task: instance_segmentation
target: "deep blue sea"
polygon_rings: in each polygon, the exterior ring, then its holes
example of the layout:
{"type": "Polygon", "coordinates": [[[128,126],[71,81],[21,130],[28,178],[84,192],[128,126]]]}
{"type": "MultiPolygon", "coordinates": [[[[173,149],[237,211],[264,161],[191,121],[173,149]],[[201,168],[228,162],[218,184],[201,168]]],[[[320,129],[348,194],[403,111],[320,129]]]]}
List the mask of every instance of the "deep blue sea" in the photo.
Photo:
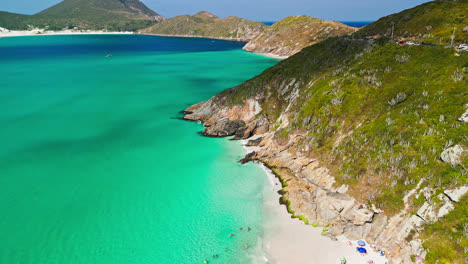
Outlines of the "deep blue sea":
{"type": "MultiPolygon", "coordinates": [[[[373,23],[373,21],[337,21],[339,22],[349,26],[356,27],[362,27],[367,25],[373,23]]],[[[272,25],[278,21],[263,21],[261,22],[267,25],[272,25]]]]}
{"type": "Polygon", "coordinates": [[[339,22],[349,26],[361,28],[359,27],[363,27],[370,24],[374,22],[375,21],[337,21],[339,22]]]}

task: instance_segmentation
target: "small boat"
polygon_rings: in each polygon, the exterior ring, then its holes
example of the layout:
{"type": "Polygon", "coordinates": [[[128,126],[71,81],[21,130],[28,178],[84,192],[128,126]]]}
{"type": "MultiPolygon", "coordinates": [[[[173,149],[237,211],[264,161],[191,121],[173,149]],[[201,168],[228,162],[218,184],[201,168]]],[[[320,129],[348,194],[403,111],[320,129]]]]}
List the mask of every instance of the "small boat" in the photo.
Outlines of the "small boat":
{"type": "Polygon", "coordinates": [[[107,54],[106,57],[112,57],[112,54],[107,54]]]}

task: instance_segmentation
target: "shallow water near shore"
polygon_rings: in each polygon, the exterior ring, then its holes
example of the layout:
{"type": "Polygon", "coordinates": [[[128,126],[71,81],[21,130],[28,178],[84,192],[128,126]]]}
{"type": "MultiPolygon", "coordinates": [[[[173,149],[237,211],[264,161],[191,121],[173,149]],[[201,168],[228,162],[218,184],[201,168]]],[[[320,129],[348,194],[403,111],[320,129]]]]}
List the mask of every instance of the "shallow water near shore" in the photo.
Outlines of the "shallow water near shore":
{"type": "Polygon", "coordinates": [[[190,39],[127,35],[97,36],[43,36],[0,39],[0,177],[0,263],[203,263],[204,258],[213,263],[246,263],[251,260],[262,233],[262,191],[267,180],[260,166],[253,164],[241,165],[235,162],[246,153],[238,142],[201,137],[197,132],[203,130],[201,125],[180,120],[179,111],[194,103],[208,99],[217,92],[239,84],[279,61],[242,51],[242,43],[205,39],[190,39]],[[211,260],[212,254],[218,254],[219,258],[211,260]],[[242,249],[246,243],[250,245],[248,250],[242,249]]]}

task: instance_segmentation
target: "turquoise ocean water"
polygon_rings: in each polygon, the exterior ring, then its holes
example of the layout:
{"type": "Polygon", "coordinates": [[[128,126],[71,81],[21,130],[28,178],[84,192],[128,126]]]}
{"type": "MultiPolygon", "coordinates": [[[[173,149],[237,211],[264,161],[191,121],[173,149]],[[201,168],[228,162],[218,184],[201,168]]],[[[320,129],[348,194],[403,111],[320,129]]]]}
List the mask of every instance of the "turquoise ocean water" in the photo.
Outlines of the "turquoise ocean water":
{"type": "Polygon", "coordinates": [[[248,263],[261,236],[262,207],[262,189],[266,180],[261,168],[253,164],[242,166],[235,162],[245,154],[238,142],[203,137],[196,133],[203,129],[200,124],[182,121],[178,112],[191,104],[208,99],[217,92],[241,83],[275,64],[276,60],[240,51],[241,43],[203,39],[168,38],[144,36],[91,36],[43,36],[0,39],[0,263],[84,263],[88,264],[113,263],[203,263],[204,258],[213,263],[248,263]],[[219,258],[212,260],[212,254],[218,254],[219,258]],[[253,227],[251,232],[246,231],[247,226],[253,227]],[[249,249],[242,248],[249,243],[249,249]]]}

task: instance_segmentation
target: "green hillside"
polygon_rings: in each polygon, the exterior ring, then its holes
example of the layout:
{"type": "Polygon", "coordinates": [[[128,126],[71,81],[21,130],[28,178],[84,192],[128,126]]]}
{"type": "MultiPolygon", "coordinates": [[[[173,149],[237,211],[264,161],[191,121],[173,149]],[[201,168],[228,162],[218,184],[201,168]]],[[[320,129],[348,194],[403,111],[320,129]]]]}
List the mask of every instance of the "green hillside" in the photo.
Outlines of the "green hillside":
{"type": "MultiPolygon", "coordinates": [[[[329,170],[336,181],[334,187],[347,186],[347,193],[369,208],[373,205],[389,218],[405,210],[407,217],[417,214],[426,218],[424,211],[418,212],[425,203],[436,211],[443,206],[454,206],[454,210],[432,222],[419,218],[423,223],[409,234],[406,240],[411,241],[416,237],[428,251],[425,263],[464,263],[468,256],[467,195],[462,196],[459,201],[447,201],[446,190],[453,190],[468,186],[468,124],[463,116],[467,115],[468,101],[468,52],[457,52],[443,45],[429,46],[397,45],[385,36],[375,41],[358,40],[354,38],[334,37],[308,47],[245,83],[222,92],[214,97],[195,114],[208,121],[207,130],[222,127],[214,124],[215,120],[224,118],[220,113],[227,113],[234,118],[240,115],[235,111],[245,111],[250,108],[246,102],[256,101],[261,109],[247,125],[266,122],[276,145],[288,147],[288,153],[299,153],[311,160],[319,160],[321,165],[329,170]],[[458,149],[460,154],[450,162],[443,158],[443,153],[450,149],[458,149]],[[415,193],[405,203],[403,198],[412,192],[415,193]]],[[[415,28],[426,21],[432,21],[434,34],[445,35],[443,28],[462,16],[458,9],[466,7],[466,1],[452,2],[432,2],[392,16],[396,18],[406,17],[407,24],[395,25],[396,33],[411,24],[415,28]],[[425,14],[429,17],[411,16],[407,14],[425,14]],[[435,20],[434,14],[448,14],[435,20]]],[[[376,32],[384,27],[388,17],[380,20],[358,32],[357,36],[376,32]]],[[[292,170],[283,167],[276,170],[280,177],[290,176],[292,170]]],[[[244,133],[242,126],[236,133],[244,133]]],[[[287,195],[287,186],[281,193],[287,195]]]]}
{"type": "Polygon", "coordinates": [[[377,35],[391,37],[393,28],[393,34],[395,39],[410,39],[437,44],[450,44],[452,35],[455,29],[454,39],[455,43],[464,43],[468,42],[468,0],[449,1],[436,0],[438,1],[432,1],[402,12],[384,17],[360,30],[356,35],[361,37],[377,35]]]}
{"type": "MultiPolygon", "coordinates": [[[[372,201],[390,212],[397,212],[403,204],[401,194],[414,187],[421,175],[431,172],[434,176],[432,184],[436,184],[440,175],[446,175],[442,183],[448,186],[452,184],[452,178],[464,167],[454,168],[437,161],[445,145],[461,144],[468,148],[468,126],[461,124],[456,120],[464,112],[464,104],[468,103],[468,52],[456,57],[452,50],[441,47],[403,47],[382,40],[377,44],[334,38],[312,46],[241,85],[225,91],[217,96],[222,104],[242,104],[247,99],[259,94],[267,95],[261,102],[264,113],[274,124],[289,105],[288,112],[292,118],[286,128],[276,131],[279,140],[286,140],[290,134],[298,132],[308,134],[303,144],[309,144],[313,154],[319,154],[332,160],[328,165],[333,168],[338,181],[356,187],[356,196],[369,184],[360,179],[386,174],[396,165],[388,161],[399,156],[398,167],[404,170],[404,178],[398,180],[391,190],[375,181],[375,189],[381,189],[372,201]],[[288,100],[293,89],[285,91],[285,87],[292,79],[299,88],[299,95],[292,105],[288,100]],[[353,131],[354,136],[336,145],[340,132],[353,131]],[[393,106],[391,102],[400,95],[402,99],[393,106]],[[351,144],[352,141],[363,143],[367,144],[351,144]],[[415,159],[416,167],[412,166],[415,159]],[[425,164],[424,160],[432,161],[425,164]],[[413,183],[405,184],[406,180],[413,183]]],[[[468,168],[468,160],[464,160],[464,166],[468,168]]],[[[467,183],[467,177],[458,180],[467,183]]]]}
{"type": "Polygon", "coordinates": [[[31,16],[19,14],[0,11],[0,27],[6,28],[9,29],[22,29],[27,28],[28,22],[31,16]]]}
{"type": "MultiPolygon", "coordinates": [[[[468,52],[455,57],[453,50],[440,47],[422,47],[400,46],[383,39],[374,44],[366,42],[333,38],[307,48],[241,85],[222,92],[213,99],[219,105],[243,105],[248,98],[258,98],[263,111],[257,115],[265,117],[271,122],[270,129],[274,132],[279,143],[288,141],[292,135],[305,135],[295,149],[308,149],[306,156],[317,158],[331,171],[338,184],[347,184],[351,195],[366,204],[373,204],[384,210],[390,217],[404,208],[403,197],[425,177],[421,187],[435,188],[438,195],[444,190],[468,184],[468,155],[463,155],[460,166],[452,166],[440,160],[441,152],[447,147],[459,145],[468,150],[468,125],[457,120],[465,111],[464,107],[468,102],[468,52]],[[285,114],[289,118],[286,127],[282,128],[285,114]]],[[[451,259],[463,258],[463,248],[455,247],[453,237],[442,235],[436,240],[445,242],[444,247],[460,250],[451,259]]],[[[466,244],[468,239],[458,234],[458,238],[466,244]]],[[[415,199],[415,211],[422,205],[415,199]]]]}
{"type": "Polygon", "coordinates": [[[168,35],[191,36],[238,39],[247,40],[252,38],[264,30],[267,26],[262,23],[248,20],[232,16],[222,19],[212,14],[205,11],[202,11],[193,16],[187,15],[179,16],[165,20],[160,23],[156,24],[149,28],[142,30],[142,33],[168,35]]]}
{"type": "Polygon", "coordinates": [[[59,30],[65,28],[94,29],[121,30],[134,30],[150,26],[156,22],[163,20],[163,18],[147,7],[141,2],[137,0],[66,0],[40,12],[34,15],[24,15],[0,12],[0,27],[11,29],[24,30],[30,27],[48,28],[50,30],[59,30]]]}

